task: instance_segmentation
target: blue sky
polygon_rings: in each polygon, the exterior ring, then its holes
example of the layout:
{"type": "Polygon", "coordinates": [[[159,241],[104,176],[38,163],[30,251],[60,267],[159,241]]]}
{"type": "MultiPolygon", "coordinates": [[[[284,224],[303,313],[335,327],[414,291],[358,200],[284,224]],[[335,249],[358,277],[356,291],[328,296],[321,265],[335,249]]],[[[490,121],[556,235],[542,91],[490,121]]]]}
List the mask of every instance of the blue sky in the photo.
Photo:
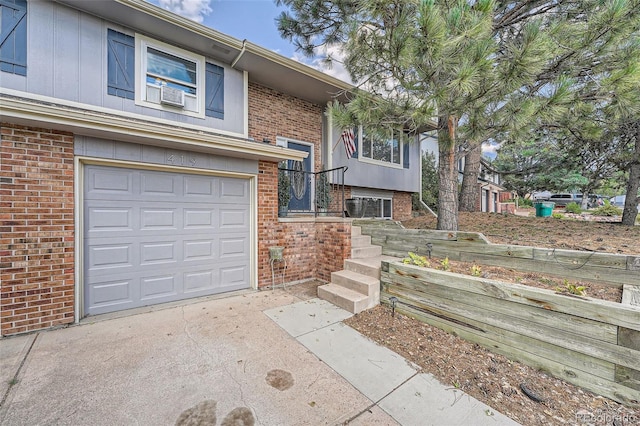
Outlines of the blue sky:
{"type": "Polygon", "coordinates": [[[295,51],[294,46],[288,41],[281,38],[276,25],[276,19],[285,8],[278,7],[273,0],[146,0],[154,4],[195,21],[240,40],[246,39],[258,45],[276,52],[284,56],[306,64],[333,76],[350,82],[348,75],[339,63],[334,63],[333,68],[327,68],[321,61],[308,58],[295,51]]]}

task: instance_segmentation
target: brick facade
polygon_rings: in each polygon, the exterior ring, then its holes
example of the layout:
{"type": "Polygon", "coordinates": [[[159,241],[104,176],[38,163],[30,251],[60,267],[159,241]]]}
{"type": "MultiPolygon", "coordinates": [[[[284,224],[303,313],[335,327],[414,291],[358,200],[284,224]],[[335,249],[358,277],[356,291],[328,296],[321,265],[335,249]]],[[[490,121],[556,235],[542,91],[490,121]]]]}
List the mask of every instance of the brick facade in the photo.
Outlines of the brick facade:
{"type": "MultiPolygon", "coordinates": [[[[348,257],[351,249],[350,223],[340,219],[323,219],[317,220],[313,217],[296,219],[277,219],[277,163],[262,161],[259,165],[258,188],[258,287],[272,286],[272,273],[269,258],[269,246],[285,246],[284,255],[288,265],[283,282],[297,281],[312,278],[329,279],[331,272],[341,270],[344,258],[348,257]]],[[[249,135],[256,140],[269,139],[273,144],[278,136],[314,144],[314,170],[321,170],[322,115],[323,111],[321,107],[255,84],[249,84],[249,135]]],[[[282,264],[275,262],[276,284],[282,283],[282,264]]]]}
{"type": "Polygon", "coordinates": [[[1,129],[0,174],[0,271],[2,316],[1,327],[2,335],[15,334],[74,322],[74,181],[73,136],[68,133],[23,127],[3,123],[1,129]]]}
{"type": "Polygon", "coordinates": [[[393,210],[392,214],[394,220],[402,221],[407,220],[412,218],[412,194],[407,192],[395,192],[393,196],[393,210]]]}

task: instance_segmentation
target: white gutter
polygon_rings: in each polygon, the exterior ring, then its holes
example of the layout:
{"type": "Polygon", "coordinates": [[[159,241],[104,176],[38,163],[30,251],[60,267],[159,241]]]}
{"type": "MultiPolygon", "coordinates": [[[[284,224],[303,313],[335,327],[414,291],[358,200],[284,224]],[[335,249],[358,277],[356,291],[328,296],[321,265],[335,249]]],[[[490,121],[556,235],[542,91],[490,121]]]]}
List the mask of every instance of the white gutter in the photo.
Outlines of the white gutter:
{"type": "Polygon", "coordinates": [[[0,92],[0,109],[2,113],[0,121],[45,127],[86,135],[159,146],[174,147],[179,146],[183,149],[205,152],[213,152],[225,156],[268,160],[273,161],[290,160],[301,161],[309,155],[305,152],[277,146],[191,128],[177,124],[172,126],[155,122],[151,120],[132,119],[123,113],[114,112],[110,113],[95,111],[85,108],[70,107],[57,102],[45,102],[24,97],[12,97],[0,92]]]}

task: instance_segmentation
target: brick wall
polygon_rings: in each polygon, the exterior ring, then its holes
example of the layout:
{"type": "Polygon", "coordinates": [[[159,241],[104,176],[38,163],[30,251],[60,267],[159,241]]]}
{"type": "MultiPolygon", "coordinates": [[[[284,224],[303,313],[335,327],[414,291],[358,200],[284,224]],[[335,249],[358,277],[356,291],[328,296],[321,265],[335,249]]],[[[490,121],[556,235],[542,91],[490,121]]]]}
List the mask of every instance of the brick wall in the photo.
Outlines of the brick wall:
{"type": "Polygon", "coordinates": [[[412,200],[411,198],[412,194],[407,192],[395,192],[393,196],[393,219],[396,220],[401,221],[410,219],[412,216],[412,200]]]}
{"type": "MultiPolygon", "coordinates": [[[[277,215],[277,163],[261,161],[259,165],[258,188],[258,287],[272,286],[272,274],[269,259],[269,246],[285,246],[284,255],[288,265],[283,282],[288,282],[314,278],[329,279],[331,272],[341,270],[344,257],[348,257],[351,248],[350,239],[350,223],[346,223],[341,219],[326,219],[317,221],[312,217],[306,219],[284,220],[279,221],[277,215]]],[[[278,136],[314,144],[314,171],[321,170],[322,115],[323,111],[322,107],[272,90],[255,84],[249,83],[249,135],[256,140],[269,139],[273,145],[278,136]]],[[[282,284],[282,264],[275,262],[276,284],[282,284]]]]}
{"type": "Polygon", "coordinates": [[[1,128],[0,171],[0,285],[2,312],[1,331],[3,336],[74,322],[74,189],[73,136],[67,133],[2,124],[1,128]]]}

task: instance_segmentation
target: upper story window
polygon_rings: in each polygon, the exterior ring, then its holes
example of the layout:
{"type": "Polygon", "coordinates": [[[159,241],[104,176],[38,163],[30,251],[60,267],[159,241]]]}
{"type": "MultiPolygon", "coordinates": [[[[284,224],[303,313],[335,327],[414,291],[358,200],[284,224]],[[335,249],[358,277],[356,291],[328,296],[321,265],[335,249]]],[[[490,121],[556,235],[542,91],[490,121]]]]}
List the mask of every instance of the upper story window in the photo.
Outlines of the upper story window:
{"type": "Polygon", "coordinates": [[[187,115],[192,115],[204,118],[205,114],[205,62],[204,57],[137,34],[136,39],[136,103],[145,106],[161,110],[180,111],[187,115]]]}
{"type": "Polygon", "coordinates": [[[27,4],[26,0],[2,0],[0,3],[0,71],[26,76],[27,56],[27,4]]]}
{"type": "Polygon", "coordinates": [[[404,167],[408,169],[408,147],[409,139],[407,135],[398,129],[364,129],[360,126],[359,137],[359,141],[361,149],[359,149],[361,159],[384,163],[390,166],[404,167]]]}
{"type": "Polygon", "coordinates": [[[133,100],[139,105],[203,118],[206,116],[224,119],[224,68],[205,61],[204,57],[140,35],[132,36],[109,29],[107,33],[108,53],[108,75],[107,94],[133,100]]]}

